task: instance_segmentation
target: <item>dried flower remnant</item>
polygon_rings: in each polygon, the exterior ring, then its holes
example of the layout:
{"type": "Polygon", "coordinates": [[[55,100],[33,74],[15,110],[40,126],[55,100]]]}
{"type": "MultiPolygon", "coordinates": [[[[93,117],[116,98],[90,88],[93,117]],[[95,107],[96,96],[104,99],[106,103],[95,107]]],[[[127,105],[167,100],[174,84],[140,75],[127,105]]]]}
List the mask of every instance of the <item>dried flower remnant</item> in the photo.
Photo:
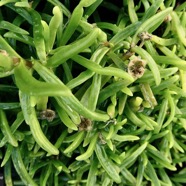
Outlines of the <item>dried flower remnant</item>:
{"type": "Polygon", "coordinates": [[[142,77],[145,71],[146,62],[138,57],[133,58],[135,59],[130,60],[129,64],[128,65],[128,73],[135,78],[139,78],[142,77]]]}
{"type": "Polygon", "coordinates": [[[49,122],[53,121],[53,120],[56,116],[55,111],[54,111],[50,109],[45,109],[47,110],[44,110],[40,112],[39,111],[39,115],[38,118],[44,120],[45,119],[49,122]]]}
{"type": "Polygon", "coordinates": [[[90,131],[92,128],[92,121],[89,119],[82,117],[81,118],[81,123],[78,125],[79,131],[90,131]]]}
{"type": "Polygon", "coordinates": [[[147,32],[143,32],[138,35],[141,40],[141,41],[150,40],[152,36],[150,36],[152,35],[147,32]]]}
{"type": "Polygon", "coordinates": [[[145,31],[145,32],[140,33],[138,36],[140,38],[141,42],[139,46],[142,47],[143,46],[145,41],[150,40],[152,37],[150,33],[149,35],[149,33],[145,31]]]}

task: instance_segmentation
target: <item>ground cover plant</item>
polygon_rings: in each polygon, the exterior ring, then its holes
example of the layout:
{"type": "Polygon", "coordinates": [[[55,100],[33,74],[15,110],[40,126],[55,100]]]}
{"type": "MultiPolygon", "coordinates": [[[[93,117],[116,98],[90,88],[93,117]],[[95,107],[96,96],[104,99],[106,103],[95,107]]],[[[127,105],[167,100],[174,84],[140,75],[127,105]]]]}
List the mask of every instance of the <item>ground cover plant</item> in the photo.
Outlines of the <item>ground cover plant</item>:
{"type": "Polygon", "coordinates": [[[186,2],[171,0],[114,0],[92,0],[70,1],[48,0],[44,1],[36,0],[0,0],[0,7],[0,147],[1,171],[6,185],[59,186],[65,185],[76,186],[109,186],[113,185],[126,186],[180,186],[186,184],[186,159],[185,155],[186,147],[185,141],[186,137],[186,42],[186,2]]]}

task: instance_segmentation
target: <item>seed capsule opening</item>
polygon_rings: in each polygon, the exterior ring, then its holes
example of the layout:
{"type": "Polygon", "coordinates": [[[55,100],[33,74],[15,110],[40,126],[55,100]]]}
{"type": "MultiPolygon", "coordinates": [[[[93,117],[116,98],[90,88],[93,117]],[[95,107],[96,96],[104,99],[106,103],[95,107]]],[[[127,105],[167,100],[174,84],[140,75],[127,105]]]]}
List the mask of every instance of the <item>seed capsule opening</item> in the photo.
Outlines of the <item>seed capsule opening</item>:
{"type": "Polygon", "coordinates": [[[138,57],[136,57],[130,61],[128,65],[128,72],[131,76],[135,78],[139,78],[142,77],[145,71],[146,62],[138,57]]]}

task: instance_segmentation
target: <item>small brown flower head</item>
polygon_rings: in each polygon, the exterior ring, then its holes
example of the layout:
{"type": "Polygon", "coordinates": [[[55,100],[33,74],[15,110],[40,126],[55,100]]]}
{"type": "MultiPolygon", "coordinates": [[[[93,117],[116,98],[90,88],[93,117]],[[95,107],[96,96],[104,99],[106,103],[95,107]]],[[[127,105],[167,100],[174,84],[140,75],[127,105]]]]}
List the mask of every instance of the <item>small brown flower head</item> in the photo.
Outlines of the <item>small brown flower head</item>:
{"type": "Polygon", "coordinates": [[[128,65],[128,73],[133,77],[137,79],[138,78],[142,77],[145,71],[145,68],[146,62],[138,57],[133,58],[135,59],[130,60],[129,64],[128,65]]]}
{"type": "Polygon", "coordinates": [[[82,117],[81,118],[81,123],[78,125],[79,131],[84,131],[82,130],[86,131],[90,131],[92,128],[92,121],[89,119],[82,117]]]}
{"type": "Polygon", "coordinates": [[[55,117],[56,116],[55,111],[54,111],[50,109],[45,109],[47,110],[44,110],[40,112],[39,113],[39,117],[38,115],[39,119],[43,119],[44,120],[45,119],[49,122],[53,121],[53,120],[55,117]]]}

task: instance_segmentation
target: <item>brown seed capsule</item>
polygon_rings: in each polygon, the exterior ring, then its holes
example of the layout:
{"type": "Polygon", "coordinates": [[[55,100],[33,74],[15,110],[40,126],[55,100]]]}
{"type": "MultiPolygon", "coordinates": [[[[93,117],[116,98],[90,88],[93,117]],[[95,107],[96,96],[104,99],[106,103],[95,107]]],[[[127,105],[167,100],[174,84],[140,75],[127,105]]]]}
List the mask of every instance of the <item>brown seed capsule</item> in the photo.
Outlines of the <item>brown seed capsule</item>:
{"type": "Polygon", "coordinates": [[[142,77],[145,71],[145,68],[146,62],[138,57],[136,57],[130,61],[128,65],[128,73],[135,78],[139,78],[142,77]]]}
{"type": "Polygon", "coordinates": [[[90,131],[92,128],[92,121],[89,119],[81,117],[81,123],[78,125],[79,131],[84,131],[82,130],[86,131],[90,131]]]}
{"type": "Polygon", "coordinates": [[[39,115],[38,118],[41,119],[45,119],[49,122],[53,121],[53,120],[55,117],[56,116],[55,111],[54,111],[50,109],[45,109],[47,110],[44,110],[40,112],[39,111],[39,115]]]}

